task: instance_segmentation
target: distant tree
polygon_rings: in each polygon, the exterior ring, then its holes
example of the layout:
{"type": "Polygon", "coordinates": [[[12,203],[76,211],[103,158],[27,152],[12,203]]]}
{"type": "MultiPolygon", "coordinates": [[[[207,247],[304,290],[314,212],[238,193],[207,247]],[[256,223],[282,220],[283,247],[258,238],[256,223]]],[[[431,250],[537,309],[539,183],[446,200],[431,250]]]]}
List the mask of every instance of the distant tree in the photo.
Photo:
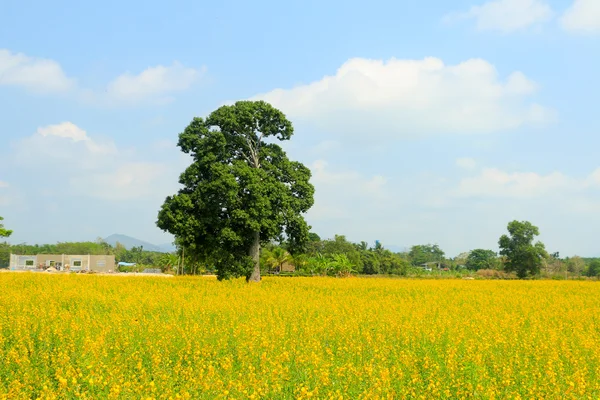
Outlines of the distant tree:
{"type": "Polygon", "coordinates": [[[544,271],[549,274],[555,274],[560,273],[565,271],[566,269],[565,263],[561,260],[558,252],[554,252],[544,259],[543,266],[544,271]]]}
{"type": "Polygon", "coordinates": [[[340,277],[346,277],[350,275],[355,272],[353,263],[351,262],[345,254],[337,254],[332,256],[332,260],[330,264],[330,274],[340,277]]]}
{"type": "Polygon", "coordinates": [[[331,261],[328,257],[321,254],[317,254],[316,256],[309,258],[307,268],[311,274],[316,274],[323,275],[327,274],[329,270],[331,265],[331,261]]]}
{"type": "Polygon", "coordinates": [[[311,242],[319,242],[321,239],[319,235],[313,232],[310,232],[308,235],[308,240],[311,242]]]}
{"type": "Polygon", "coordinates": [[[380,264],[380,273],[384,274],[401,275],[407,275],[410,263],[399,255],[395,254],[388,250],[384,248],[378,255],[379,260],[380,264]]]}
{"type": "Polygon", "coordinates": [[[476,271],[482,269],[494,269],[497,264],[497,255],[494,251],[490,250],[480,249],[476,249],[471,251],[466,260],[465,266],[470,270],[476,271]]]}
{"type": "Polygon", "coordinates": [[[507,272],[516,272],[518,277],[522,279],[530,275],[535,275],[539,273],[543,258],[546,256],[545,245],[540,242],[533,243],[534,238],[539,235],[539,228],[526,221],[518,221],[514,220],[508,224],[507,228],[510,235],[502,235],[499,240],[500,254],[507,257],[504,267],[507,272]]]}
{"type": "Polygon", "coordinates": [[[125,246],[121,243],[117,241],[115,245],[114,252],[116,261],[118,262],[125,261],[124,257],[125,258],[127,254],[127,250],[125,246]]]}
{"type": "Polygon", "coordinates": [[[311,171],[301,163],[289,160],[284,150],[269,139],[290,140],[294,129],[283,113],[263,101],[241,101],[232,105],[222,106],[205,119],[195,117],[179,137],[178,145],[183,152],[192,156],[193,162],[181,175],[179,182],[184,186],[176,195],[167,197],[158,215],[157,226],[172,234],[188,251],[196,253],[215,266],[219,279],[243,276],[249,281],[260,281],[260,245],[284,236],[292,253],[300,253],[309,239],[309,227],[302,216],[313,204],[314,187],[309,183],[311,171]]]}
{"type": "Polygon", "coordinates": [[[444,259],[444,253],[437,244],[434,245],[428,244],[426,245],[416,245],[412,246],[409,255],[412,265],[418,266],[430,262],[436,262],[441,263],[444,259]]]}
{"type": "Polygon", "coordinates": [[[292,260],[291,256],[286,250],[282,248],[277,246],[272,249],[269,256],[266,261],[270,268],[281,272],[283,265],[287,263],[292,260]]]}
{"type": "Polygon", "coordinates": [[[362,263],[361,253],[355,244],[347,240],[344,235],[335,235],[333,240],[328,240],[322,241],[322,249],[321,251],[323,255],[331,257],[336,254],[344,254],[349,259],[353,266],[358,271],[362,271],[363,266],[362,263]]]}
{"type": "Polygon", "coordinates": [[[590,263],[585,274],[589,277],[600,276],[600,260],[596,259],[595,259],[590,262],[590,263]]]}
{"type": "Polygon", "coordinates": [[[12,230],[5,229],[3,224],[1,222],[2,220],[3,222],[4,218],[0,216],[0,234],[0,238],[5,238],[10,237],[13,232],[12,230]]]}
{"type": "Polygon", "coordinates": [[[453,260],[456,266],[466,266],[467,258],[469,257],[470,253],[471,252],[463,252],[456,256],[453,260]]]}
{"type": "Polygon", "coordinates": [[[585,262],[582,258],[578,256],[575,256],[568,259],[567,264],[568,271],[580,276],[585,267],[585,262]]]}
{"type": "Polygon", "coordinates": [[[380,257],[375,252],[368,250],[362,250],[361,253],[362,269],[362,273],[370,275],[375,274],[380,274],[380,269],[381,264],[380,257]]]}
{"type": "Polygon", "coordinates": [[[303,253],[298,253],[296,254],[291,256],[291,262],[297,270],[301,271],[305,270],[308,264],[309,260],[308,255],[303,253]]]}

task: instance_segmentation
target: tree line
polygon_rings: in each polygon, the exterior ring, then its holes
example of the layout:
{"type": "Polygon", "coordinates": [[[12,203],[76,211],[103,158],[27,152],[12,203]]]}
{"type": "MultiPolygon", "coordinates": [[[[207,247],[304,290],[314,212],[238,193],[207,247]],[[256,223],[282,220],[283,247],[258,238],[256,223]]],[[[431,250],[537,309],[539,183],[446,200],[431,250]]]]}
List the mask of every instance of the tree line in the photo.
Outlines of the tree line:
{"type": "MultiPolygon", "coordinates": [[[[513,221],[507,226],[509,233],[499,239],[500,254],[488,249],[475,249],[449,258],[437,244],[415,245],[403,252],[392,252],[378,242],[371,245],[364,241],[357,243],[351,242],[343,235],[336,235],[330,239],[321,239],[317,233],[309,232],[305,252],[292,254],[292,248],[287,241],[272,241],[264,245],[259,258],[261,274],[314,276],[347,276],[351,275],[408,276],[440,275],[459,276],[482,272],[482,276],[510,277],[510,275],[494,275],[490,270],[513,275],[517,277],[545,277],[559,279],[566,277],[596,277],[600,275],[600,258],[583,258],[578,256],[561,258],[558,252],[548,254],[542,244],[532,242],[539,233],[538,228],[526,221],[513,221]],[[292,266],[293,271],[285,269],[292,266]]],[[[120,242],[112,246],[99,237],[96,241],[72,242],[38,245],[0,243],[0,269],[9,266],[9,253],[30,255],[45,254],[73,254],[114,255],[117,262],[137,263],[137,267],[121,267],[122,271],[141,270],[147,267],[159,268],[165,272],[179,274],[217,274],[217,268],[179,245],[175,252],[165,253],[144,250],[142,246],[127,249],[120,242]]],[[[9,237],[12,232],[0,225],[0,237],[9,237]]]]}

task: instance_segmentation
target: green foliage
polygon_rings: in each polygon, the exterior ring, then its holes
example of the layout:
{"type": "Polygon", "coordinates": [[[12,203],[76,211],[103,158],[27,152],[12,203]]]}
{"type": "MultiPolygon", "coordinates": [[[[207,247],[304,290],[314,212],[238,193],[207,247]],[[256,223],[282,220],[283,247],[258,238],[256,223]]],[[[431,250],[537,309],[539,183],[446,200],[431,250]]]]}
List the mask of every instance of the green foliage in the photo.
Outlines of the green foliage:
{"type": "Polygon", "coordinates": [[[409,256],[412,265],[419,266],[425,263],[434,262],[441,262],[444,258],[444,253],[437,244],[434,245],[429,244],[425,245],[418,245],[412,246],[410,251],[409,256]]]}
{"type": "Polygon", "coordinates": [[[580,276],[583,271],[585,267],[585,262],[581,257],[577,256],[574,256],[566,260],[567,268],[568,271],[580,276]]]}
{"type": "Polygon", "coordinates": [[[11,234],[14,232],[11,230],[5,229],[4,226],[1,221],[5,220],[4,219],[4,218],[0,216],[0,238],[5,238],[11,236],[11,234]]]}
{"type": "Polygon", "coordinates": [[[271,250],[263,249],[264,256],[262,257],[267,267],[271,270],[281,272],[283,265],[291,261],[292,261],[292,257],[286,250],[279,246],[275,246],[271,250]]]}
{"type": "Polygon", "coordinates": [[[410,263],[399,255],[395,254],[388,250],[384,250],[378,254],[380,262],[380,273],[384,274],[401,275],[407,275],[410,268],[410,263]]]}
{"type": "Polygon", "coordinates": [[[332,257],[337,254],[344,254],[350,261],[357,271],[361,272],[363,268],[361,253],[355,244],[347,240],[344,235],[335,235],[333,240],[329,239],[321,242],[320,251],[323,255],[332,257]]]}
{"type": "Polygon", "coordinates": [[[362,273],[369,275],[379,274],[381,270],[381,263],[379,255],[372,251],[365,250],[361,250],[361,259],[363,266],[362,273]]]}
{"type": "Polygon", "coordinates": [[[586,273],[586,276],[591,277],[593,277],[600,276],[600,260],[598,259],[593,259],[588,266],[586,273]]]}
{"type": "Polygon", "coordinates": [[[215,265],[219,279],[242,276],[248,279],[260,279],[260,273],[256,276],[259,259],[259,242],[264,244],[274,239],[286,239],[291,254],[301,253],[309,239],[309,227],[302,216],[313,204],[314,187],[308,182],[311,176],[310,170],[301,163],[289,160],[280,146],[264,139],[289,140],[293,133],[292,125],[281,112],[264,102],[240,101],[231,106],[224,106],[211,113],[207,119],[195,118],[179,136],[178,145],[183,152],[192,156],[193,162],[181,175],[179,182],[184,186],[176,195],[168,197],[159,212],[157,224],[160,228],[173,234],[179,243],[191,252],[215,265]]]}
{"type": "Polygon", "coordinates": [[[473,271],[477,271],[481,269],[495,269],[498,265],[497,255],[494,251],[490,250],[480,249],[472,250],[466,259],[465,265],[468,269],[473,271]]]}
{"type": "Polygon", "coordinates": [[[317,242],[321,241],[321,239],[319,235],[313,232],[311,232],[308,234],[308,238],[310,242],[317,242]]]}
{"type": "Polygon", "coordinates": [[[348,258],[345,254],[336,254],[333,255],[330,263],[329,268],[328,274],[340,277],[346,277],[351,275],[351,274],[356,272],[354,269],[354,265],[348,258]]]}
{"type": "Polygon", "coordinates": [[[520,279],[538,274],[544,258],[547,255],[544,244],[540,242],[533,243],[534,238],[539,235],[539,228],[526,221],[518,221],[514,220],[508,224],[507,228],[510,236],[502,235],[499,240],[500,254],[507,257],[504,268],[508,272],[516,272],[520,279]]]}

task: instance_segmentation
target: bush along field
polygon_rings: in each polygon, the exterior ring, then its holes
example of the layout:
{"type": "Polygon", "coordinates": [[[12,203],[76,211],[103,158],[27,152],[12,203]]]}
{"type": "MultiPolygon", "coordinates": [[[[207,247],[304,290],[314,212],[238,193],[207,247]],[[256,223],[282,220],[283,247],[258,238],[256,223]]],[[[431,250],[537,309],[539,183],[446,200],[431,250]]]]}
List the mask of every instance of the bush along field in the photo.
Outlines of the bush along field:
{"type": "Polygon", "coordinates": [[[600,337],[597,330],[600,288],[595,282],[565,281],[524,281],[406,280],[375,278],[287,278],[267,277],[258,284],[247,285],[243,279],[220,282],[209,277],[178,277],[170,280],[148,277],[131,279],[106,276],[50,275],[30,273],[0,273],[0,399],[128,398],[271,399],[339,398],[540,398],[571,399],[600,397],[600,337]]]}

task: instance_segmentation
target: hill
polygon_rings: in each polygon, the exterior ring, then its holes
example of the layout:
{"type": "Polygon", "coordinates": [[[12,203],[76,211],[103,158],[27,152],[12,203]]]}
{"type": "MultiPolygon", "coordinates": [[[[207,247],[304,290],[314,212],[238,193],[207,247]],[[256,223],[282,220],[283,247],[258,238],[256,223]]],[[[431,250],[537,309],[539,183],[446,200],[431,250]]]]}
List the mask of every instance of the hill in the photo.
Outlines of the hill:
{"type": "Polygon", "coordinates": [[[138,247],[142,246],[144,250],[148,251],[161,252],[171,252],[175,250],[174,246],[171,244],[156,245],[148,242],[125,235],[121,234],[114,234],[109,236],[104,239],[106,242],[112,246],[115,246],[117,242],[121,243],[125,248],[130,249],[133,247],[138,247]]]}

